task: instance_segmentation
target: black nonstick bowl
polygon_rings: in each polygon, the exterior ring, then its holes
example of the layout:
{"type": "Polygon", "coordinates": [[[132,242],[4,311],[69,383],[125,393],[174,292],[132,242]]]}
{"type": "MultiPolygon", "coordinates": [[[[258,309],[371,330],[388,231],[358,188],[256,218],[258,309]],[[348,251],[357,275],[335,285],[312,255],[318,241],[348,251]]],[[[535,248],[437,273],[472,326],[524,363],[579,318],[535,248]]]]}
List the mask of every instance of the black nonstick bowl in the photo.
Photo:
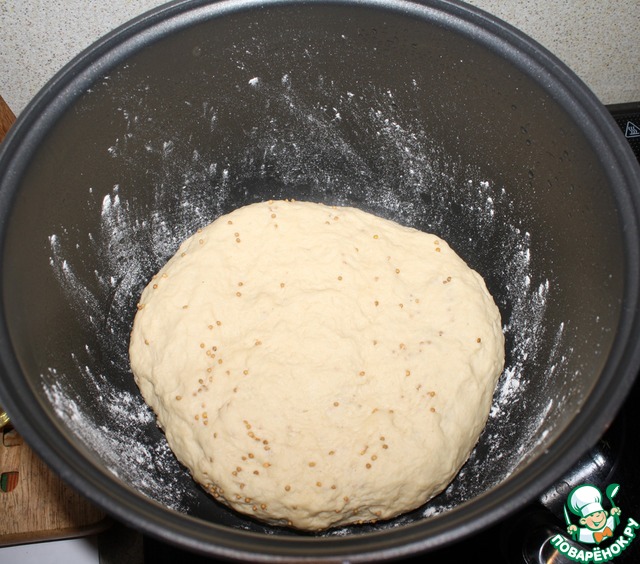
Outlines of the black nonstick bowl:
{"type": "Polygon", "coordinates": [[[22,113],[0,153],[1,285],[0,398],[24,438],[61,476],[115,517],[152,536],[199,553],[255,561],[364,561],[404,556],[454,543],[514,512],[549,487],[602,435],[630,388],[640,363],[638,322],[640,171],[618,128],[591,92],[558,60],[526,36],[488,14],[456,1],[211,1],[177,1],[146,14],[102,39],[64,68],[22,113]],[[227,510],[205,494],[174,459],[132,379],[127,354],[129,333],[140,290],[186,236],[225,212],[253,201],[288,198],[354,206],[442,236],[485,279],[502,312],[507,346],[507,366],[499,382],[488,424],[468,463],[446,491],[424,507],[388,522],[311,534],[267,527],[227,510]]]}

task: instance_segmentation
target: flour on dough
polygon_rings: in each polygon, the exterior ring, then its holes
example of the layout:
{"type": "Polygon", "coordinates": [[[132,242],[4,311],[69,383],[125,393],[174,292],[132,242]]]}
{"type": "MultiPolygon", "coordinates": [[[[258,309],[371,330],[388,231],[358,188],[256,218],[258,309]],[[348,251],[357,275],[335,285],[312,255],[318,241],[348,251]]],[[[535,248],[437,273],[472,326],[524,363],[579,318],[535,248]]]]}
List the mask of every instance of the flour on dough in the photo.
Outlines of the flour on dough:
{"type": "Polygon", "coordinates": [[[145,401],[152,407],[175,455],[219,502],[268,523],[309,530],[386,519],[420,506],[445,488],[467,459],[485,425],[497,379],[504,366],[504,345],[500,314],[481,277],[468,267],[442,239],[354,209],[303,202],[275,201],[248,205],[220,218],[185,241],[142,293],[132,332],[130,347],[131,368],[145,401]]]}

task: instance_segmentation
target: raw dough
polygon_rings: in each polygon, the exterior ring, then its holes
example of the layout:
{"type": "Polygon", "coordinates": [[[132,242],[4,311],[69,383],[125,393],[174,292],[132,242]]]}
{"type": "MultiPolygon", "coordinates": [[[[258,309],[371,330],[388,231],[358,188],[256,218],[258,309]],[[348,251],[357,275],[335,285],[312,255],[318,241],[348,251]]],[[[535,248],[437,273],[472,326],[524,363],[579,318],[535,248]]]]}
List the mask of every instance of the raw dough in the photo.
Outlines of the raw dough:
{"type": "Polygon", "coordinates": [[[144,290],[135,319],[130,346],[131,367],[146,402],[152,407],[175,455],[217,500],[267,523],[311,530],[388,518],[420,506],[445,488],[467,459],[486,422],[494,389],[505,359],[500,314],[481,277],[468,267],[442,239],[354,209],[301,202],[274,201],[248,205],[220,218],[185,241],[144,290]]]}

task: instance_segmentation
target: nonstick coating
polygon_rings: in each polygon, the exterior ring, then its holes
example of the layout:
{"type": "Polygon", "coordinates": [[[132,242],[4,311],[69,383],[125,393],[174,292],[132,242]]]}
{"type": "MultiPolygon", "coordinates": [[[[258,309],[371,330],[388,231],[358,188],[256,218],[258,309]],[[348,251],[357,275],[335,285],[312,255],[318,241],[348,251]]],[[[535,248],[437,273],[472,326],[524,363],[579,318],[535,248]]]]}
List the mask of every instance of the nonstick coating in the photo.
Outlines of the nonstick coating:
{"type": "Polygon", "coordinates": [[[6,374],[0,382],[0,396],[19,429],[55,470],[112,514],[145,532],[195,551],[256,561],[281,558],[362,559],[397,557],[457,541],[515,510],[550,486],[603,433],[629,388],[638,368],[638,168],[618,131],[598,101],[567,68],[532,41],[491,16],[456,2],[290,2],[177,2],[149,13],[97,43],[62,71],[23,113],[0,155],[3,313],[2,358],[6,374]],[[223,213],[254,201],[288,198],[354,206],[443,237],[485,279],[502,312],[508,360],[497,389],[488,425],[467,465],[446,492],[422,508],[388,522],[312,535],[267,527],[227,510],[205,495],[173,457],[133,381],[128,364],[128,338],[138,296],[152,274],[172,255],[181,240],[223,213]]]}

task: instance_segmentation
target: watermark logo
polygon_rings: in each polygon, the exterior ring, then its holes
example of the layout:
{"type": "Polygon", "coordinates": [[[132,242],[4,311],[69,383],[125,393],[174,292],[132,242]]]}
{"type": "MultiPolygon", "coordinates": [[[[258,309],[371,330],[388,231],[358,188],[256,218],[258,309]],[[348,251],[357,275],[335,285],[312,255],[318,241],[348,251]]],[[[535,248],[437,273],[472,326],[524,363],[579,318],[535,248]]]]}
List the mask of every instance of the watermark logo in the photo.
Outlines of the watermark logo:
{"type": "Polygon", "coordinates": [[[564,514],[568,536],[558,534],[551,539],[552,546],[570,560],[582,563],[607,562],[618,556],[629,547],[636,536],[636,531],[640,526],[631,516],[622,527],[622,509],[616,505],[614,500],[620,488],[619,484],[610,484],[605,491],[605,496],[608,501],[609,510],[604,509],[602,492],[593,485],[583,485],[576,487],[570,492],[564,507],[564,514]]]}

